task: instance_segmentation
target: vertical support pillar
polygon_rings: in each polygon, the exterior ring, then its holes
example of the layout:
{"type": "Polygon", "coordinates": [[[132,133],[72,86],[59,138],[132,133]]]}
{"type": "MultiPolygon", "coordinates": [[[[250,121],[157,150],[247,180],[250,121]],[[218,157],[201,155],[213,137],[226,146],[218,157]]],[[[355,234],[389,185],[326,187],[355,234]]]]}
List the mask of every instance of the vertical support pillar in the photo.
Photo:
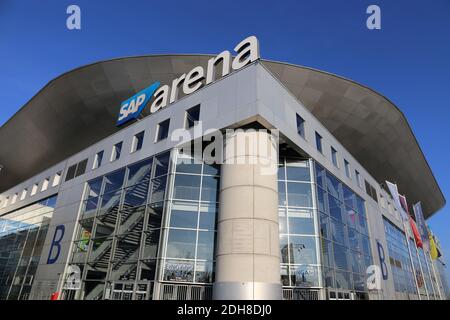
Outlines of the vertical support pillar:
{"type": "Polygon", "coordinates": [[[278,157],[278,145],[268,132],[250,130],[246,131],[238,130],[225,138],[224,159],[221,171],[220,201],[218,221],[218,240],[217,244],[215,281],[213,292],[213,298],[219,300],[227,299],[250,300],[269,299],[274,300],[282,298],[282,290],[280,278],[280,260],[278,216],[278,196],[277,179],[278,157]]]}

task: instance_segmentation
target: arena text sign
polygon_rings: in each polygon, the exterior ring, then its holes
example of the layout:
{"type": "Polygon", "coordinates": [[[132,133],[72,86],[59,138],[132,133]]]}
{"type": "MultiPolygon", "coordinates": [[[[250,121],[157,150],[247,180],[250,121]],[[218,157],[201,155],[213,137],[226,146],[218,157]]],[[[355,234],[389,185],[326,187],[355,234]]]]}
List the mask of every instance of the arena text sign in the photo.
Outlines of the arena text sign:
{"type": "Polygon", "coordinates": [[[221,61],[222,65],[220,77],[223,77],[229,74],[231,70],[235,71],[260,58],[259,45],[258,39],[253,35],[241,41],[234,49],[236,56],[232,59],[230,51],[226,50],[222,52],[215,57],[208,60],[206,72],[202,66],[198,66],[194,68],[187,74],[183,74],[172,81],[171,86],[167,85],[160,86],[159,82],[154,83],[145,89],[139,92],[130,98],[122,102],[119,115],[117,122],[117,127],[129,121],[138,117],[150,100],[154,99],[150,106],[150,113],[154,113],[174,102],[178,99],[179,90],[181,89],[185,95],[192,94],[204,85],[207,85],[217,79],[216,70],[221,61]]]}

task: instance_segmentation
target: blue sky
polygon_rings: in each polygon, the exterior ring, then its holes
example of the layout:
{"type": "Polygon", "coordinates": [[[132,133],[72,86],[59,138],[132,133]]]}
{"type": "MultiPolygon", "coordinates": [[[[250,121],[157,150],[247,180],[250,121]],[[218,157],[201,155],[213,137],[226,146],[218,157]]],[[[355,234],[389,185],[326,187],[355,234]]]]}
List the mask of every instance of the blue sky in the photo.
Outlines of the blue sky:
{"type": "MultiPolygon", "coordinates": [[[[162,53],[217,53],[230,48],[246,36],[253,34],[259,38],[263,58],[283,61],[312,67],[338,74],[369,86],[386,96],[404,112],[446,197],[449,198],[450,186],[449,153],[448,142],[450,138],[450,115],[448,93],[450,89],[450,0],[421,1],[413,0],[379,1],[352,0],[240,1],[170,1],[42,0],[38,1],[0,0],[0,125],[5,122],[49,81],[62,73],[85,64],[116,57],[162,53]],[[66,27],[66,7],[71,4],[80,5],[82,13],[82,31],[69,31],[66,27]],[[382,11],[382,29],[373,31],[366,29],[366,7],[371,4],[378,4],[382,11]]],[[[450,208],[449,205],[428,221],[442,241],[446,257],[450,258],[450,208]]]]}

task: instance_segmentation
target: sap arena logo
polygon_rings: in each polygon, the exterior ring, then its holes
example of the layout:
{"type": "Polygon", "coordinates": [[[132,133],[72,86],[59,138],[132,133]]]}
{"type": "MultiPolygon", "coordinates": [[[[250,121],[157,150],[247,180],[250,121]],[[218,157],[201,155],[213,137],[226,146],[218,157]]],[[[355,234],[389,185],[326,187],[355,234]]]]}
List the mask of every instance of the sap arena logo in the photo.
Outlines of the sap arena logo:
{"type": "Polygon", "coordinates": [[[119,117],[117,123],[117,127],[133,119],[135,119],[139,116],[146,105],[156,90],[160,85],[160,82],[156,82],[144,90],[139,92],[130,98],[123,102],[122,102],[120,110],[119,117]]]}
{"type": "Polygon", "coordinates": [[[148,103],[153,97],[154,99],[150,107],[150,113],[152,114],[172,103],[178,99],[178,93],[180,88],[186,96],[193,93],[204,85],[207,85],[216,80],[229,74],[231,70],[236,71],[260,58],[258,39],[254,36],[250,36],[242,41],[234,48],[235,56],[233,60],[230,51],[226,50],[222,52],[215,57],[208,60],[206,72],[203,66],[198,66],[192,69],[189,73],[183,74],[172,81],[171,86],[167,85],[160,86],[160,82],[157,82],[123,102],[121,105],[119,116],[117,122],[117,127],[133,119],[137,118],[148,103]],[[221,63],[221,75],[216,74],[219,63],[221,63]]]}

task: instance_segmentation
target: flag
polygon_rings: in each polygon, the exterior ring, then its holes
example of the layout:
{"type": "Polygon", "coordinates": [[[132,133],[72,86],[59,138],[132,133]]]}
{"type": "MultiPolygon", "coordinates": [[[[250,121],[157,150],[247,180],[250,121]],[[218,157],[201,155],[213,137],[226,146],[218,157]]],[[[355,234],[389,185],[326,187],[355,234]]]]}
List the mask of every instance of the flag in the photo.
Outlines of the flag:
{"type": "Polygon", "coordinates": [[[386,184],[390,192],[393,199],[395,208],[398,210],[403,220],[404,221],[408,221],[408,215],[405,210],[404,210],[400,201],[397,185],[388,181],[386,181],[386,184]]]}
{"type": "Polygon", "coordinates": [[[414,205],[413,204],[413,209],[416,220],[417,225],[419,232],[421,238],[423,243],[423,247],[426,251],[430,251],[430,244],[428,234],[428,229],[424,218],[422,209],[421,204],[421,202],[419,202],[414,205]]]}
{"type": "Polygon", "coordinates": [[[434,237],[430,230],[429,234],[430,250],[430,255],[433,260],[436,260],[439,256],[436,244],[434,238],[434,237]]]}
{"type": "Polygon", "coordinates": [[[407,205],[406,197],[402,195],[399,195],[399,199],[402,206],[402,208],[406,213],[408,217],[410,228],[413,236],[416,243],[417,247],[423,248],[422,240],[421,240],[419,232],[416,225],[409,212],[408,203],[407,205]]]}
{"type": "Polygon", "coordinates": [[[409,220],[412,232],[414,236],[414,237],[417,247],[419,247],[423,249],[423,243],[422,241],[417,227],[416,224],[412,218],[411,216],[409,219],[409,220]]]}

